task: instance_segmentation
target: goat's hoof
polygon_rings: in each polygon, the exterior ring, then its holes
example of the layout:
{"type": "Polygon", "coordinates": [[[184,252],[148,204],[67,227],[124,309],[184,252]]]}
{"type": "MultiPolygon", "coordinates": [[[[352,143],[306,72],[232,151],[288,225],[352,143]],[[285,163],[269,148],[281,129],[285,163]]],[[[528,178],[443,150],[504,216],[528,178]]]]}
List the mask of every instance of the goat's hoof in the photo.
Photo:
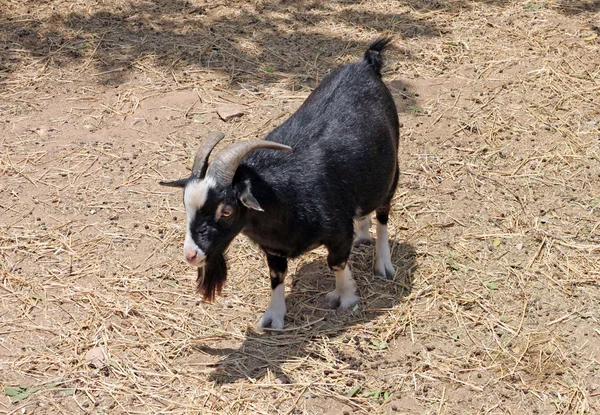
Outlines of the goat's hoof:
{"type": "Polygon", "coordinates": [[[354,240],[353,245],[354,247],[358,247],[362,245],[369,245],[373,244],[374,241],[372,237],[358,237],[354,240]]]}
{"type": "Polygon", "coordinates": [[[338,307],[340,303],[340,295],[337,291],[334,291],[327,293],[325,297],[325,307],[330,309],[334,309],[338,307]]]}
{"type": "Polygon", "coordinates": [[[391,262],[387,262],[387,263],[382,261],[382,262],[376,264],[374,268],[374,271],[375,275],[379,276],[384,277],[389,280],[393,279],[395,275],[395,270],[391,262]]]}
{"type": "Polygon", "coordinates": [[[284,317],[285,313],[278,312],[277,310],[267,310],[263,316],[258,323],[258,327],[261,329],[269,328],[274,329],[284,329],[284,317]]]}
{"type": "Polygon", "coordinates": [[[352,293],[340,293],[334,290],[334,291],[328,293],[325,298],[325,303],[326,307],[331,309],[338,308],[341,310],[347,310],[359,302],[359,298],[356,294],[352,293]]]}

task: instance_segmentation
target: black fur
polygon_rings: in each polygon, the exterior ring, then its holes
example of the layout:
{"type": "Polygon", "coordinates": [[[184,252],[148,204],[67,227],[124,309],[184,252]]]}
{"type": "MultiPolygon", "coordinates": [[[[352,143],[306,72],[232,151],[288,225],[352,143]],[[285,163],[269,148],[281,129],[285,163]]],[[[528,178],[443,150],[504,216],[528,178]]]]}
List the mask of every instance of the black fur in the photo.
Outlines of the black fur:
{"type": "Polygon", "coordinates": [[[390,39],[380,39],[370,45],[363,60],[334,69],[309,96],[295,114],[268,135],[266,139],[292,146],[292,151],[259,150],[252,153],[239,165],[231,186],[220,186],[210,191],[205,205],[197,214],[190,231],[195,243],[209,256],[201,289],[209,302],[224,283],[226,268],[221,254],[240,230],[266,251],[272,275],[272,289],[282,282],[288,259],[324,244],[329,250],[327,261],[330,268],[341,268],[347,262],[353,243],[353,219],[376,211],[379,222],[386,223],[390,204],[398,179],[397,157],[399,133],[397,110],[390,92],[381,79],[382,53],[390,39]],[[265,212],[248,208],[239,201],[243,192],[250,192],[265,212]],[[215,211],[222,202],[232,207],[234,213],[226,219],[215,220],[215,211]]]}
{"type": "Polygon", "coordinates": [[[287,259],[283,257],[275,256],[267,253],[267,260],[270,271],[271,288],[274,290],[279,284],[283,283],[284,278],[287,270],[287,259]]]}
{"type": "Polygon", "coordinates": [[[389,46],[390,41],[391,43],[391,38],[381,38],[370,44],[364,56],[364,60],[371,66],[378,75],[381,75],[380,71],[383,65],[383,58],[381,54],[382,51],[389,46]]]}
{"type": "Polygon", "coordinates": [[[248,186],[265,212],[248,212],[243,232],[269,252],[285,257],[296,257],[316,245],[325,245],[334,252],[330,265],[347,260],[353,236],[353,218],[372,212],[381,206],[389,204],[395,190],[397,179],[397,155],[399,128],[397,111],[391,94],[379,76],[380,58],[374,59],[390,40],[384,39],[372,44],[362,61],[344,65],[329,74],[290,118],[268,135],[266,139],[292,146],[292,152],[256,151],[248,156],[237,170],[233,186],[239,194],[248,186]]]}

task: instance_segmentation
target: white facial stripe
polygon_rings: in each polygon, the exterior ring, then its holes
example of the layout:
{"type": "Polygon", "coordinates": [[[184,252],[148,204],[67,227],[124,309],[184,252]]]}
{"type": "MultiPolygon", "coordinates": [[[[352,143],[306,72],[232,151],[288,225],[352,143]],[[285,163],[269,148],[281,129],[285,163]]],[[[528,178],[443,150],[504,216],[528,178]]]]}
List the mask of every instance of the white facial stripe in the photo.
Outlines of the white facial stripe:
{"type": "Polygon", "coordinates": [[[203,207],[206,201],[209,189],[216,186],[214,179],[210,177],[202,180],[193,180],[184,188],[184,204],[188,213],[191,211],[195,212],[203,207]]]}
{"type": "Polygon", "coordinates": [[[191,225],[195,218],[196,212],[202,208],[206,202],[209,189],[215,187],[217,183],[210,177],[203,180],[193,180],[188,183],[184,189],[184,204],[186,211],[187,218],[186,235],[184,243],[184,253],[191,251],[196,251],[198,256],[198,261],[204,260],[205,254],[195,243],[191,235],[191,225]]]}

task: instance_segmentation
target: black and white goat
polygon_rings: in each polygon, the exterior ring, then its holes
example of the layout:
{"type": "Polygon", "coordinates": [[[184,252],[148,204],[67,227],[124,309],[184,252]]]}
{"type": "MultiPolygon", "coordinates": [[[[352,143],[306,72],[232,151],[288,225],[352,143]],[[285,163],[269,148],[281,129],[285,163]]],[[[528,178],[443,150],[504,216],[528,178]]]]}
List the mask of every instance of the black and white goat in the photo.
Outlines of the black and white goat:
{"type": "Polygon", "coordinates": [[[391,278],[394,274],[388,242],[387,225],[390,204],[397,184],[399,171],[397,161],[399,125],[396,107],[390,92],[381,79],[382,53],[390,39],[380,39],[369,45],[363,60],[339,67],[327,75],[296,112],[263,140],[238,142],[230,145],[208,159],[212,149],[224,136],[220,133],[210,133],[196,155],[190,178],[160,184],[183,188],[187,222],[184,255],[188,263],[198,267],[198,289],[207,301],[211,301],[224,285],[227,271],[223,252],[240,231],[259,245],[265,253],[270,271],[272,294],[270,305],[259,323],[259,327],[283,328],[285,315],[284,280],[287,268],[287,261],[321,245],[328,249],[327,264],[335,272],[336,288],[325,297],[329,306],[346,309],[357,303],[356,285],[347,263],[354,243],[369,241],[370,213],[376,212],[377,232],[375,273],[391,278]]]}

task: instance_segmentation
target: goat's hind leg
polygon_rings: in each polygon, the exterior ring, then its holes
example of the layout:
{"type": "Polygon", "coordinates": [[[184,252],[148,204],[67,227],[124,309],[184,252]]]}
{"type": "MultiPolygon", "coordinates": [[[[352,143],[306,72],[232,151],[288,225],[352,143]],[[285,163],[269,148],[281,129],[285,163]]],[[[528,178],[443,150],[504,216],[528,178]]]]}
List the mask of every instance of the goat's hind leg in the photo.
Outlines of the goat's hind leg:
{"type": "Polygon", "coordinates": [[[284,281],[287,268],[287,258],[280,257],[267,254],[267,260],[269,268],[271,285],[272,290],[270,303],[268,308],[258,323],[259,328],[265,328],[282,329],[284,326],[284,317],[286,312],[285,295],[285,288],[284,281]]]}
{"type": "Polygon", "coordinates": [[[368,215],[355,219],[354,220],[354,246],[359,246],[365,244],[370,244],[373,242],[373,238],[371,237],[369,232],[371,225],[371,215],[368,215]]]}
{"type": "Polygon", "coordinates": [[[335,289],[326,295],[326,305],[330,308],[335,308],[339,306],[339,309],[344,310],[348,309],[358,303],[359,299],[356,293],[356,285],[348,265],[349,258],[353,239],[351,232],[347,238],[343,238],[335,243],[326,245],[329,252],[327,259],[328,265],[335,275],[336,285],[335,289]]]}
{"type": "Polygon", "coordinates": [[[385,205],[385,206],[378,208],[376,212],[377,216],[377,226],[376,230],[377,236],[375,251],[376,251],[376,258],[374,270],[375,274],[390,279],[394,278],[395,272],[391,259],[391,255],[389,245],[389,241],[387,225],[390,207],[389,205],[385,205]]]}
{"type": "Polygon", "coordinates": [[[397,168],[391,192],[388,197],[386,203],[376,209],[377,226],[376,229],[376,237],[377,237],[375,250],[376,252],[376,258],[374,270],[375,274],[381,276],[391,279],[395,276],[395,271],[391,259],[391,255],[389,245],[389,239],[387,226],[391,204],[391,202],[399,177],[399,171],[397,168]]]}

